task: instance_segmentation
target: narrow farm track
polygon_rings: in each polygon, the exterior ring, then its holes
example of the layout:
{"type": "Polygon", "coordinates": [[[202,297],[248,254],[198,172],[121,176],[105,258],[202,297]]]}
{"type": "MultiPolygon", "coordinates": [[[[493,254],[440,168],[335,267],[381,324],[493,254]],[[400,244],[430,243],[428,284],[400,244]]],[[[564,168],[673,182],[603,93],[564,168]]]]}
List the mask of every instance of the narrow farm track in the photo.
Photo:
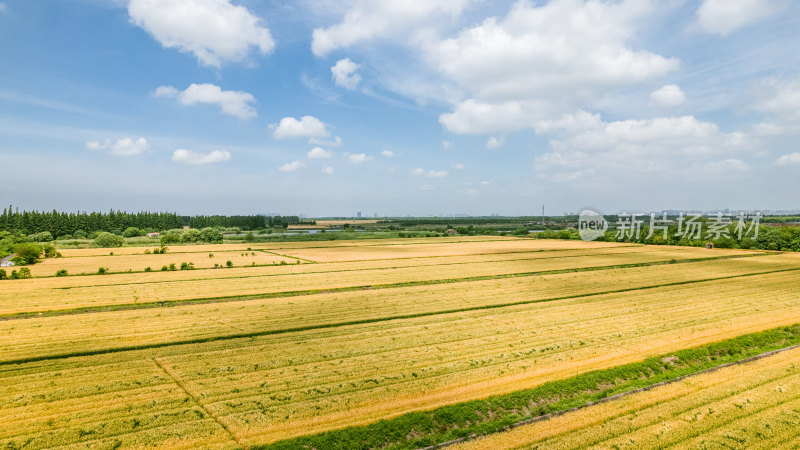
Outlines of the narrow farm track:
{"type": "MultiPolygon", "coordinates": [[[[26,320],[0,320],[0,446],[91,446],[242,447],[378,421],[401,414],[514,391],[672,351],[800,322],[800,257],[791,254],[637,246],[621,246],[523,240],[482,241],[444,244],[439,239],[430,244],[332,245],[322,263],[166,273],[136,274],[16,280],[0,293],[0,312],[26,320]]],[[[326,248],[318,245],[266,251],[315,260],[326,248]]]]}

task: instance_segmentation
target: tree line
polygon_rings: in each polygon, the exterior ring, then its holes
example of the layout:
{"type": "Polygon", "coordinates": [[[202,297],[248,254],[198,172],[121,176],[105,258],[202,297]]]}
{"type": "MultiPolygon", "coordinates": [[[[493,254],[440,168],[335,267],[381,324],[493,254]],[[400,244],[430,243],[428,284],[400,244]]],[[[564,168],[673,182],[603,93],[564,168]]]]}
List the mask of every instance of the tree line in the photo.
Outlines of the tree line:
{"type": "Polygon", "coordinates": [[[96,212],[24,211],[11,207],[5,208],[0,216],[0,231],[18,232],[27,235],[48,232],[54,237],[73,236],[78,232],[90,234],[96,232],[107,232],[118,234],[129,228],[144,230],[159,231],[182,228],[186,226],[193,228],[228,228],[237,227],[244,230],[252,230],[270,227],[285,227],[290,224],[313,224],[313,222],[304,222],[297,216],[238,215],[234,216],[212,215],[180,216],[173,212],[154,212],[142,211],[134,213],[111,210],[107,212],[96,212]]]}

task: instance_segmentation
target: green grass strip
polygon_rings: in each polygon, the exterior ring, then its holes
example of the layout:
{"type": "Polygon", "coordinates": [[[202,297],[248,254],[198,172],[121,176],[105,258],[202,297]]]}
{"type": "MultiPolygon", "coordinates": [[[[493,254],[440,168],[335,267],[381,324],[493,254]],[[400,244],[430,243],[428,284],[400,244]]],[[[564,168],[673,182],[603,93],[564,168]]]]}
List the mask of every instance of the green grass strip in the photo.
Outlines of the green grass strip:
{"type": "Polygon", "coordinates": [[[567,379],[549,382],[534,388],[446,406],[429,411],[413,412],[395,418],[366,425],[330,431],[315,435],[299,437],[267,445],[253,446],[250,449],[298,449],[302,448],[335,449],[397,449],[434,448],[466,440],[471,437],[502,431],[526,423],[530,423],[628,394],[676,381],[701,372],[715,370],[723,366],[751,361],[800,344],[800,323],[791,326],[778,328],[649,358],[640,362],[589,372],[567,379]]]}

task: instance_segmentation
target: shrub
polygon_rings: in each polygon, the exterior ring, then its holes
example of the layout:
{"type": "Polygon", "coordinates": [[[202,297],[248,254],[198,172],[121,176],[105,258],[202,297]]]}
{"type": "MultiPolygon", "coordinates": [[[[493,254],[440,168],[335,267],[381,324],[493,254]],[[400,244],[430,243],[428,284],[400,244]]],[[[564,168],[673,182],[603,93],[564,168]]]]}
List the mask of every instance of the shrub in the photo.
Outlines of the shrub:
{"type": "Polygon", "coordinates": [[[102,275],[108,274],[109,270],[108,268],[103,267],[99,267],[97,274],[102,275]]]}
{"type": "Polygon", "coordinates": [[[66,269],[60,269],[62,270],[58,270],[55,275],[58,277],[68,276],[68,273],[66,269]]]}
{"type": "Polygon", "coordinates": [[[162,266],[161,271],[167,271],[169,270],[168,266],[164,265],[166,266],[162,266]]]}
{"type": "Polygon", "coordinates": [[[528,234],[528,229],[526,228],[518,228],[513,231],[512,234],[516,236],[524,236],[528,234]]]}
{"type": "Polygon", "coordinates": [[[253,242],[255,241],[255,237],[253,233],[249,231],[245,234],[244,241],[247,242],[253,242]]]}
{"type": "Polygon", "coordinates": [[[138,228],[134,227],[128,227],[122,232],[122,236],[128,238],[136,237],[140,235],[140,231],[138,228]]]}
{"type": "Polygon", "coordinates": [[[184,231],[181,237],[181,242],[186,243],[192,243],[197,242],[201,240],[201,234],[199,230],[193,228],[184,231]]]}
{"type": "Polygon", "coordinates": [[[152,271],[151,266],[150,268],[149,266],[145,268],[144,271],[145,272],[150,272],[152,271]]]}
{"type": "Polygon", "coordinates": [[[108,248],[117,247],[121,247],[124,242],[124,238],[111,233],[105,232],[101,232],[94,240],[94,245],[98,247],[108,248]]]}
{"type": "Polygon", "coordinates": [[[18,275],[19,280],[20,279],[28,279],[32,278],[32,275],[29,268],[25,267],[22,268],[20,268],[18,275]]]}
{"type": "Polygon", "coordinates": [[[12,270],[11,272],[10,279],[18,279],[18,274],[16,270],[12,270]]]}
{"type": "Polygon", "coordinates": [[[172,263],[169,266],[169,271],[176,271],[177,269],[176,264],[172,263]]]}
{"type": "Polygon", "coordinates": [[[0,269],[0,280],[4,280],[8,278],[8,276],[6,270],[2,269],[0,269]]]}
{"type": "Polygon", "coordinates": [[[144,254],[149,254],[151,253],[150,249],[145,249],[144,252],[144,254]]]}
{"type": "Polygon", "coordinates": [[[229,261],[226,261],[226,265],[228,268],[232,268],[233,266],[233,264],[231,260],[227,260],[229,261]]]}
{"type": "Polygon", "coordinates": [[[46,258],[50,258],[57,257],[59,253],[58,253],[54,245],[46,244],[48,245],[43,246],[44,257],[46,258]]]}
{"type": "Polygon", "coordinates": [[[180,270],[193,270],[194,268],[194,267],[193,263],[182,262],[180,266],[180,270]]]}
{"type": "Polygon", "coordinates": [[[41,245],[34,243],[21,243],[14,246],[13,250],[17,255],[18,260],[16,262],[23,264],[35,264],[39,259],[43,251],[41,245]]]}
{"type": "Polygon", "coordinates": [[[40,242],[49,242],[54,240],[53,235],[48,231],[44,231],[42,232],[33,234],[29,236],[33,241],[40,242]]]}
{"type": "Polygon", "coordinates": [[[213,258],[214,257],[213,253],[209,253],[208,257],[211,258],[213,258]]]}
{"type": "Polygon", "coordinates": [[[207,227],[200,230],[201,240],[204,242],[214,243],[215,242],[222,242],[223,238],[222,234],[218,229],[207,227]]]}
{"type": "Polygon", "coordinates": [[[164,246],[166,244],[175,244],[181,242],[181,234],[176,231],[171,231],[161,235],[160,239],[160,243],[164,246]]]}
{"type": "Polygon", "coordinates": [[[76,230],[73,235],[75,239],[86,239],[87,237],[88,236],[86,231],[82,230],[78,229],[80,230],[76,230]]]}

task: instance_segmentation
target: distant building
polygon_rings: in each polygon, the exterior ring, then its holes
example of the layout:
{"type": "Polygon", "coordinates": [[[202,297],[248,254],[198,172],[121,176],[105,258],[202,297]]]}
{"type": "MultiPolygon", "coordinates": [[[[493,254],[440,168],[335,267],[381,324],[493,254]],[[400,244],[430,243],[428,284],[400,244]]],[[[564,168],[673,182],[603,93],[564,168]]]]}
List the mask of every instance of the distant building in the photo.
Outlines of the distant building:
{"type": "Polygon", "coordinates": [[[456,230],[451,228],[445,231],[446,234],[451,235],[456,234],[456,230]]]}
{"type": "Polygon", "coordinates": [[[159,237],[160,235],[160,233],[158,232],[150,232],[152,233],[147,233],[147,236],[152,238],[155,237],[159,237]]]}
{"type": "Polygon", "coordinates": [[[357,218],[359,219],[362,218],[362,215],[361,211],[358,211],[356,217],[357,218]]]}
{"type": "Polygon", "coordinates": [[[1,259],[0,260],[0,267],[15,267],[15,263],[10,260],[17,255],[13,254],[1,259]]]}

